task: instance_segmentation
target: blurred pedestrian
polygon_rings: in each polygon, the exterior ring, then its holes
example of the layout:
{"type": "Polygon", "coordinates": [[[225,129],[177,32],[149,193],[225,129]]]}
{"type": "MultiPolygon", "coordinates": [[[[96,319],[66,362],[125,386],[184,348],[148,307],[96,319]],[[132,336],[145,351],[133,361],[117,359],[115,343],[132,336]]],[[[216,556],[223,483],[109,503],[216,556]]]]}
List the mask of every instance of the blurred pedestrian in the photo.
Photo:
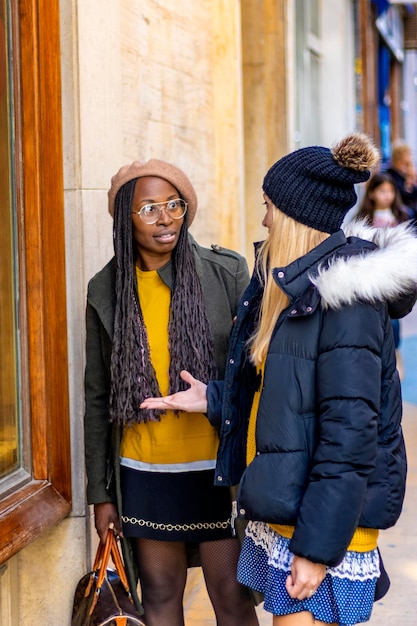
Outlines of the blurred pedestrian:
{"type": "Polygon", "coordinates": [[[391,175],[386,172],[375,172],[366,184],[365,190],[359,211],[357,215],[357,219],[364,219],[371,225],[377,227],[391,227],[396,225],[409,219],[409,214],[402,202],[400,193],[391,175]]]}
{"type": "Polygon", "coordinates": [[[179,373],[185,367],[202,379],[223,377],[230,330],[240,297],[249,280],[246,261],[237,253],[218,246],[207,249],[197,244],[188,231],[198,209],[196,193],[187,176],[176,165],[153,159],[145,163],[136,161],[121,168],[112,180],[109,196],[109,210],[114,219],[114,258],[89,282],[87,302],[85,445],[89,503],[94,505],[95,526],[103,543],[111,523],[123,538],[124,555],[131,586],[134,590],[139,579],[147,626],[184,626],[183,597],[191,547],[197,546],[208,592],[219,626],[254,625],[259,623],[248,590],[237,582],[236,571],[240,545],[230,529],[231,498],[229,488],[214,488],[214,471],[218,442],[218,431],[201,412],[187,413],[162,409],[141,409],[140,404],[149,395],[165,395],[185,388],[179,373]]]}
{"type": "MultiPolygon", "coordinates": [[[[385,172],[376,172],[370,178],[366,185],[365,193],[362,199],[361,207],[357,216],[358,219],[364,219],[371,225],[377,227],[393,227],[409,219],[409,212],[403,204],[400,193],[393,179],[389,173],[385,172]]],[[[401,335],[400,323],[399,319],[393,319],[392,323],[394,335],[394,340],[396,352],[397,366],[401,380],[404,376],[404,366],[400,351],[401,335]]]]}
{"type": "Polygon", "coordinates": [[[254,275],[242,298],[232,333],[224,383],[212,381],[207,385],[183,371],[190,388],[162,399],[149,397],[141,406],[206,411],[211,424],[220,424],[220,441],[216,470],[216,484],[239,484],[236,514],[248,520],[237,576],[242,583],[265,594],[265,609],[273,614],[273,626],[324,624],[349,626],[370,619],[373,601],[385,594],[388,584],[377,547],[379,529],[393,526],[400,514],[405,490],[406,460],[401,424],[401,388],[395,365],[394,342],[387,301],[405,298],[414,301],[417,278],[417,240],[407,223],[394,229],[374,229],[361,223],[349,225],[352,237],[340,229],[345,214],[356,202],[354,185],[367,180],[379,154],[369,137],[354,132],[332,149],[316,146],[300,149],[280,159],[267,171],[263,184],[266,213],[263,223],[270,233],[258,251],[254,275]],[[377,245],[368,239],[376,236],[377,245]]]}
{"type": "Polygon", "coordinates": [[[409,216],[412,220],[417,217],[417,176],[413,160],[411,147],[407,144],[401,141],[393,144],[390,164],[386,171],[391,176],[399,190],[403,204],[408,208],[409,216]]]}

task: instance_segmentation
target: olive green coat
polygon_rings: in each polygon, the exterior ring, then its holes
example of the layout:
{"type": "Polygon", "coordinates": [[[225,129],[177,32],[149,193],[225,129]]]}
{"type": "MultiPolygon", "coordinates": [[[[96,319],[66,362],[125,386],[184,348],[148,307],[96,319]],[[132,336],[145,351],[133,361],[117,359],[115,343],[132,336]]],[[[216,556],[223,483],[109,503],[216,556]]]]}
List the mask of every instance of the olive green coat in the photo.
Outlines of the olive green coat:
{"type": "MultiPolygon", "coordinates": [[[[121,511],[120,476],[118,459],[122,427],[109,423],[110,362],[112,346],[116,298],[115,287],[115,258],[92,278],[88,285],[86,319],[85,419],[85,452],[87,479],[87,498],[89,505],[113,501],[121,511]]],[[[220,379],[223,378],[230,331],[240,298],[249,281],[247,264],[244,258],[235,252],[214,245],[209,249],[200,247],[190,235],[190,241],[194,253],[197,272],[201,282],[207,314],[213,334],[215,359],[220,379]]],[[[130,542],[123,540],[123,550],[126,568],[131,588],[135,593],[137,581],[130,542]]],[[[171,288],[172,284],[171,261],[158,271],[162,280],[171,288]]]]}

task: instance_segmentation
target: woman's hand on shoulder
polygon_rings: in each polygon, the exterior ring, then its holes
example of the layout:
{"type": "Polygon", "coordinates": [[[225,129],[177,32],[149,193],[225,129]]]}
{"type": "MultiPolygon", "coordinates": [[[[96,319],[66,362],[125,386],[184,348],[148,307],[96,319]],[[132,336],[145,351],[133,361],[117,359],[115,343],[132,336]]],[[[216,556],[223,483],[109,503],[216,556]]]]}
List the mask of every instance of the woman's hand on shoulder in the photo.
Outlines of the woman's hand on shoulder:
{"type": "Polygon", "coordinates": [[[148,398],[143,401],[140,406],[141,409],[160,409],[165,410],[169,409],[179,411],[205,413],[207,411],[206,384],[196,379],[188,372],[184,370],[181,373],[181,377],[186,383],[190,385],[189,389],[168,396],[148,398]]]}
{"type": "Polygon", "coordinates": [[[305,558],[297,556],[294,557],[291,568],[291,572],[288,576],[286,582],[286,589],[291,598],[295,598],[299,600],[303,600],[312,597],[323,580],[326,574],[326,565],[312,562],[305,558]]]}
{"type": "Polygon", "coordinates": [[[115,533],[121,536],[123,536],[116,505],[109,502],[94,504],[95,527],[100,538],[101,543],[104,544],[106,539],[107,533],[110,528],[114,529],[115,533]]]}

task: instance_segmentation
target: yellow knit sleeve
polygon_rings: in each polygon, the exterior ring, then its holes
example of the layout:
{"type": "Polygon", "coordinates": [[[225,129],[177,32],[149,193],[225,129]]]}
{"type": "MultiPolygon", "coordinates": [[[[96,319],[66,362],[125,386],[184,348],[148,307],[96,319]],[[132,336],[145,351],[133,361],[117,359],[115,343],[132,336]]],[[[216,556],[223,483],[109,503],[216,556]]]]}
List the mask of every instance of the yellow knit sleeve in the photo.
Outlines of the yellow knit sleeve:
{"type": "MultiPolygon", "coordinates": [[[[347,549],[348,551],[363,552],[367,552],[376,549],[379,534],[379,530],[360,527],[358,526],[347,549]]],[[[294,527],[292,526],[275,524],[268,524],[272,529],[280,535],[286,538],[291,539],[294,532],[294,527]]]]}
{"type": "Polygon", "coordinates": [[[256,423],[260,397],[262,392],[264,376],[264,370],[265,362],[263,362],[256,373],[261,376],[261,381],[258,390],[255,392],[250,414],[248,429],[246,451],[246,464],[249,465],[256,455],[256,423]]]}

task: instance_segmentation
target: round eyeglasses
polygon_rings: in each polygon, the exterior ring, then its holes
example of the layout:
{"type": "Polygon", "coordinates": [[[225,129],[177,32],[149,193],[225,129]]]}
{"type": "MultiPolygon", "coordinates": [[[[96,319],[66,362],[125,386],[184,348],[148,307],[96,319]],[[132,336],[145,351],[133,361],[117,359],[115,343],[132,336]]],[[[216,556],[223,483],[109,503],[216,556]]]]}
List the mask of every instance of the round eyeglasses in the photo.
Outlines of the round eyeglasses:
{"type": "Polygon", "coordinates": [[[156,223],[160,218],[164,207],[166,213],[174,220],[181,219],[186,213],[188,206],[186,202],[180,198],[176,198],[168,201],[143,205],[138,211],[132,211],[133,214],[139,215],[139,216],[143,222],[150,225],[156,223]]]}

